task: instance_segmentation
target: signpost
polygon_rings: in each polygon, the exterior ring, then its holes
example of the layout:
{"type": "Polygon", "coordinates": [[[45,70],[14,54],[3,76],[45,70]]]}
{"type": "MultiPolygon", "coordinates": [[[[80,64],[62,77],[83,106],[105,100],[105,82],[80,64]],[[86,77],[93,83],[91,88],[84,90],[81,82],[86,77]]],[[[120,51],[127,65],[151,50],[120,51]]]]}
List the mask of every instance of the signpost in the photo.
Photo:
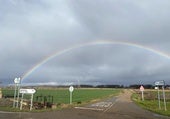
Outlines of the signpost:
{"type": "Polygon", "coordinates": [[[14,81],[15,87],[14,96],[13,107],[17,107],[18,109],[19,101],[19,88],[20,90],[21,79],[19,78],[15,78],[14,81]],[[17,101],[16,99],[17,97],[17,101]],[[17,106],[16,104],[17,102],[17,106]]]}
{"type": "Polygon", "coordinates": [[[164,108],[166,112],[167,109],[166,104],[165,93],[164,86],[162,86],[163,93],[164,103],[164,108]]]}
{"type": "Polygon", "coordinates": [[[72,104],[72,92],[74,91],[74,87],[72,86],[69,87],[70,95],[70,104],[72,104]]]}
{"type": "Polygon", "coordinates": [[[34,89],[20,89],[20,93],[27,94],[33,94],[37,91],[34,89]]]}
{"type": "Polygon", "coordinates": [[[161,109],[160,100],[160,94],[159,87],[157,87],[158,93],[158,103],[159,109],[161,109]]]}
{"type": "Polygon", "coordinates": [[[144,101],[144,92],[143,94],[144,90],[144,88],[141,84],[140,89],[140,90],[142,94],[142,101],[144,101]]]}
{"type": "Polygon", "coordinates": [[[20,110],[22,110],[22,107],[24,94],[30,94],[31,95],[31,99],[30,110],[32,110],[33,104],[33,94],[37,91],[34,89],[20,89],[20,91],[19,91],[22,95],[21,103],[20,106],[20,110]]]}
{"type": "Polygon", "coordinates": [[[158,101],[159,109],[161,109],[160,100],[160,96],[159,87],[162,87],[163,95],[164,102],[164,106],[165,112],[167,110],[166,105],[165,91],[164,89],[165,83],[164,81],[156,81],[155,84],[156,88],[157,86],[158,94],[158,101]]]}
{"type": "Polygon", "coordinates": [[[163,81],[156,81],[155,84],[157,86],[164,86],[165,84],[165,82],[163,81]]]}

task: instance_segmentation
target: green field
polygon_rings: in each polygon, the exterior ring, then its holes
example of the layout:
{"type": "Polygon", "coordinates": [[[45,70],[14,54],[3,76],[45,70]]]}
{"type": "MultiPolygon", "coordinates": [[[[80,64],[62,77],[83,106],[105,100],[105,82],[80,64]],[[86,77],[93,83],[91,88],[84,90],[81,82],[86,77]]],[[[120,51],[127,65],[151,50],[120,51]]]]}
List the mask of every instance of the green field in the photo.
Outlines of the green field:
{"type": "MultiPolygon", "coordinates": [[[[94,100],[105,98],[107,98],[107,97],[116,95],[122,90],[116,89],[97,89],[93,88],[95,89],[75,89],[73,93],[73,103],[86,103],[91,101],[94,100]]],[[[53,99],[54,103],[68,104],[69,102],[69,98],[70,94],[69,90],[65,88],[61,89],[59,89],[55,88],[57,89],[37,89],[35,94],[34,97],[34,101],[36,101],[36,97],[39,96],[53,96],[53,99]]],[[[4,89],[2,91],[3,95],[10,96],[12,97],[14,93],[14,90],[4,89]]],[[[30,96],[26,95],[25,94],[24,98],[28,98],[30,96]]]]}
{"type": "MultiPolygon", "coordinates": [[[[166,99],[166,105],[167,109],[165,112],[163,99],[161,99],[161,109],[159,109],[157,96],[157,92],[155,91],[145,91],[144,98],[146,95],[146,99],[143,101],[142,102],[141,95],[138,91],[138,93],[134,93],[132,96],[132,99],[135,103],[143,108],[156,113],[159,114],[167,116],[170,116],[170,100],[168,99],[166,99]]],[[[170,92],[166,92],[166,96],[168,97],[170,92]]]]}
{"type": "MultiPolygon", "coordinates": [[[[117,94],[119,91],[120,90],[106,89],[75,89],[73,93],[73,103],[80,102],[88,102],[95,99],[107,98],[108,96],[117,94]]],[[[60,89],[46,90],[40,89],[42,90],[37,90],[37,92],[35,96],[35,97],[39,95],[50,95],[54,96],[54,103],[63,103],[67,104],[69,103],[69,99],[70,93],[68,90],[69,89],[60,89]]]]}

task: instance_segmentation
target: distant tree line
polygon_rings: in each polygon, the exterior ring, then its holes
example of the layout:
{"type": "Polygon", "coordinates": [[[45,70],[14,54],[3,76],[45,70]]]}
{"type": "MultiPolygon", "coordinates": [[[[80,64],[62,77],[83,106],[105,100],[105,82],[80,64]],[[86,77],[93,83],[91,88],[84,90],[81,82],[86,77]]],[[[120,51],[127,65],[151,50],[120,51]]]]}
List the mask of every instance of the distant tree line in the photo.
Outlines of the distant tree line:
{"type": "MultiPolygon", "coordinates": [[[[141,85],[138,85],[140,84],[132,84],[134,85],[130,85],[129,88],[135,89],[139,89],[141,85]]],[[[150,84],[149,84],[142,85],[144,88],[149,89],[154,89],[152,88],[156,87],[150,84]]]]}
{"type": "MultiPolygon", "coordinates": [[[[145,89],[154,89],[155,87],[155,85],[147,84],[143,84],[145,85],[142,85],[145,89]]],[[[138,84],[132,84],[134,85],[130,85],[129,88],[135,89],[139,89],[141,85],[138,84]]],[[[165,85],[165,88],[169,88],[170,90],[170,85],[165,85]]]]}
{"type": "MultiPolygon", "coordinates": [[[[89,88],[125,88],[138,89],[140,88],[141,84],[133,84],[128,86],[120,85],[99,85],[95,86],[91,85],[78,85],[80,86],[75,85],[75,87],[89,88]]],[[[154,89],[155,87],[155,85],[147,84],[143,84],[142,86],[146,89],[154,89]]],[[[170,90],[170,85],[165,85],[165,88],[169,88],[170,90]]]]}
{"type": "MultiPolygon", "coordinates": [[[[133,84],[128,86],[122,85],[99,85],[93,86],[95,85],[88,85],[85,84],[81,85],[71,85],[75,88],[124,88],[139,89],[141,85],[142,84],[133,84]]],[[[41,85],[37,86],[25,86],[25,88],[68,88],[71,86],[69,85],[41,85]]],[[[155,87],[155,85],[147,84],[143,84],[142,86],[146,89],[154,89],[155,87]]],[[[166,85],[165,87],[166,89],[170,89],[170,85],[166,85]]],[[[11,87],[12,86],[8,87],[5,88],[13,88],[13,86],[11,87]]]]}
{"type": "Polygon", "coordinates": [[[81,88],[79,87],[84,88],[124,88],[124,86],[122,85],[96,85],[98,86],[90,85],[74,85],[74,87],[76,87],[81,88]]]}
{"type": "Polygon", "coordinates": [[[98,88],[124,88],[124,86],[122,85],[98,85],[94,87],[98,88]]]}

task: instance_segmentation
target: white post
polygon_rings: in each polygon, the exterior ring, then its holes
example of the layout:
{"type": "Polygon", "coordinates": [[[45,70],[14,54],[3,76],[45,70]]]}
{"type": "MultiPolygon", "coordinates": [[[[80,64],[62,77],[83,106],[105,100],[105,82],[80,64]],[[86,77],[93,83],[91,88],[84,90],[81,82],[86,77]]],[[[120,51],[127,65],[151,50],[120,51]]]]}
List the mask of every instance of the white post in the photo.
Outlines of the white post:
{"type": "Polygon", "coordinates": [[[74,87],[72,86],[69,87],[70,95],[70,104],[72,104],[72,93],[74,89],[74,87]]]}
{"type": "Polygon", "coordinates": [[[31,100],[30,111],[32,110],[33,104],[33,93],[31,96],[31,100]]]}
{"type": "Polygon", "coordinates": [[[19,97],[20,91],[19,93],[20,89],[20,78],[18,78],[18,83],[17,84],[18,90],[17,103],[17,107],[16,105],[17,109],[19,105],[19,97]]]}
{"type": "Polygon", "coordinates": [[[164,107],[165,111],[167,111],[166,104],[165,93],[164,86],[162,86],[163,92],[164,103],[164,107]]]}
{"type": "Polygon", "coordinates": [[[20,106],[20,110],[22,110],[23,100],[24,93],[22,93],[21,103],[20,106]]]}
{"type": "Polygon", "coordinates": [[[17,94],[18,92],[17,97],[17,107],[16,105],[17,109],[19,105],[19,91],[20,87],[19,89],[19,84],[17,84],[18,89],[16,90],[18,91],[17,94]]]}
{"type": "Polygon", "coordinates": [[[72,104],[72,92],[70,92],[70,104],[72,104]]]}
{"type": "Polygon", "coordinates": [[[144,101],[144,88],[141,84],[140,89],[142,97],[142,101],[144,101]]]}
{"type": "Polygon", "coordinates": [[[14,109],[16,105],[16,87],[17,89],[16,84],[15,82],[15,87],[14,98],[13,105],[14,109]]]}
{"type": "Polygon", "coordinates": [[[144,101],[144,93],[143,92],[145,91],[141,91],[142,93],[142,101],[144,101]]]}
{"type": "Polygon", "coordinates": [[[161,109],[160,101],[160,97],[159,86],[158,87],[158,101],[159,109],[161,109]]]}

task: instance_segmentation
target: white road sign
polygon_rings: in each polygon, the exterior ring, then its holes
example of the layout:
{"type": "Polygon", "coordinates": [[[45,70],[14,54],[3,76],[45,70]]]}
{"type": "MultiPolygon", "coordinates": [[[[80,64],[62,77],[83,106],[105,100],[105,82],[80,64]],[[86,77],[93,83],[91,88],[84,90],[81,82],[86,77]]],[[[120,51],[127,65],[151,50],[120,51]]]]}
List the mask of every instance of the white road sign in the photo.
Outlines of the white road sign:
{"type": "Polygon", "coordinates": [[[164,86],[165,84],[165,82],[163,81],[156,81],[155,84],[157,86],[164,86]]]}
{"type": "Polygon", "coordinates": [[[21,79],[19,78],[15,78],[14,81],[15,84],[19,84],[21,79]]]}
{"type": "Polygon", "coordinates": [[[37,91],[34,89],[20,89],[20,93],[25,94],[33,94],[37,91]]]}
{"type": "Polygon", "coordinates": [[[72,86],[70,86],[69,89],[70,92],[73,92],[74,91],[74,87],[72,86]]]}
{"type": "Polygon", "coordinates": [[[140,91],[144,91],[144,87],[141,85],[140,87],[140,91]]]}

